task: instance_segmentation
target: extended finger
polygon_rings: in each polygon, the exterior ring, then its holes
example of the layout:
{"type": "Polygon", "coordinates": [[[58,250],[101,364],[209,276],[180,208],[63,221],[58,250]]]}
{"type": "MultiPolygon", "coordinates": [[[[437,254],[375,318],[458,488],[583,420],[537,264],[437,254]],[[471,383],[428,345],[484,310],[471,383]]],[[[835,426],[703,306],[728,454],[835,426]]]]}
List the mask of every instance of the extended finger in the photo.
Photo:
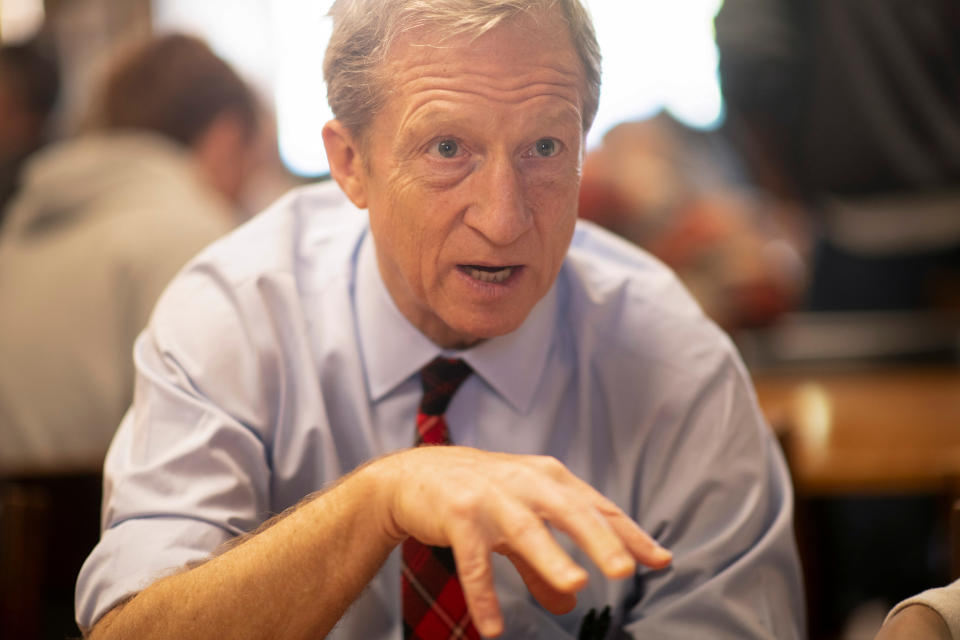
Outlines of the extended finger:
{"type": "Polygon", "coordinates": [[[477,531],[468,526],[464,526],[451,533],[455,542],[452,548],[459,578],[465,600],[473,622],[478,631],[485,637],[495,637],[503,632],[503,619],[495,592],[490,553],[490,547],[486,544],[477,531]]]}
{"type": "Polygon", "coordinates": [[[555,589],[528,563],[522,557],[508,550],[504,555],[509,559],[516,569],[530,592],[544,608],[556,615],[561,615],[570,611],[576,606],[577,598],[575,594],[562,592],[555,589]]]}
{"type": "Polygon", "coordinates": [[[611,578],[624,578],[632,574],[636,567],[635,559],[617,533],[594,506],[598,499],[605,499],[595,489],[581,480],[556,459],[548,456],[535,456],[528,460],[540,472],[532,477],[537,482],[528,482],[525,495],[537,514],[565,533],[588,555],[604,574],[611,578]]]}
{"type": "Polygon", "coordinates": [[[544,492],[538,497],[537,510],[539,514],[556,528],[566,534],[588,555],[604,574],[611,578],[626,578],[634,572],[636,565],[634,558],[611,525],[594,507],[590,502],[567,490],[566,492],[544,492]]]}
{"type": "Polygon", "coordinates": [[[541,518],[522,502],[510,500],[505,502],[495,516],[500,532],[498,549],[506,549],[524,560],[534,571],[540,575],[549,587],[559,592],[573,593],[585,586],[588,576],[587,572],[573,561],[566,552],[557,542],[541,518]]]}
{"type": "Polygon", "coordinates": [[[659,569],[669,565],[672,559],[672,553],[665,549],[633,520],[611,501],[599,494],[595,504],[597,510],[613,529],[636,560],[649,567],[659,569]]]}
{"type": "Polygon", "coordinates": [[[589,497],[596,511],[607,523],[632,557],[646,566],[657,569],[667,566],[672,560],[672,553],[665,549],[610,499],[598,492],[590,485],[564,467],[557,474],[560,481],[569,483],[578,488],[580,493],[589,497]]]}

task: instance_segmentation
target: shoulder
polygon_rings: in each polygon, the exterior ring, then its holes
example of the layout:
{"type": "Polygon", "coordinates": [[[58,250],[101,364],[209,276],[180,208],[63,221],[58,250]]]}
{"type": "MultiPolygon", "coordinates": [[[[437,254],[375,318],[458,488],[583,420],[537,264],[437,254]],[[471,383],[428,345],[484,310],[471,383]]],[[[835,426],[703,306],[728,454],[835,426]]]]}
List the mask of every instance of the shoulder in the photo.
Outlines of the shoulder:
{"type": "Polygon", "coordinates": [[[356,249],[366,230],[366,216],[328,190],[328,184],[295,190],[242,226],[207,247],[184,267],[162,294],[145,333],[138,342],[138,367],[162,371],[175,378],[185,376],[192,386],[234,415],[249,413],[248,406],[267,407],[275,389],[293,368],[307,365],[318,336],[336,332],[335,327],[318,327],[328,321],[349,327],[350,293],[356,249]]]}
{"type": "Polygon", "coordinates": [[[150,325],[161,335],[179,326],[185,331],[206,331],[212,339],[221,331],[277,330],[275,319],[282,317],[289,321],[300,316],[331,288],[346,293],[353,270],[353,257],[366,228],[366,216],[354,208],[334,184],[324,183],[294,190],[243,225],[212,243],[192,259],[171,282],[159,300],[150,325]]]}
{"type": "Polygon", "coordinates": [[[346,295],[352,280],[357,249],[367,227],[367,216],[353,207],[335,184],[322,183],[294,190],[240,227],[209,245],[188,263],[169,285],[159,301],[152,323],[159,331],[184,323],[217,332],[223,326],[249,325],[263,330],[273,326],[277,317],[302,318],[305,309],[319,307],[334,289],[340,299],[346,295]]]}
{"type": "Polygon", "coordinates": [[[704,313],[674,273],[657,259],[638,247],[588,222],[579,222],[561,274],[571,331],[576,342],[593,352],[593,357],[623,358],[637,368],[649,369],[651,365],[681,372],[703,371],[704,359],[719,364],[735,354],[729,338],[704,313]]]}
{"type": "Polygon", "coordinates": [[[251,285],[260,286],[271,281],[283,281],[301,287],[322,287],[326,281],[343,276],[352,267],[352,258],[367,226],[367,217],[350,203],[334,183],[325,182],[295,189],[236,229],[211,244],[188,263],[178,280],[193,280],[216,281],[219,287],[240,288],[251,285]]]}

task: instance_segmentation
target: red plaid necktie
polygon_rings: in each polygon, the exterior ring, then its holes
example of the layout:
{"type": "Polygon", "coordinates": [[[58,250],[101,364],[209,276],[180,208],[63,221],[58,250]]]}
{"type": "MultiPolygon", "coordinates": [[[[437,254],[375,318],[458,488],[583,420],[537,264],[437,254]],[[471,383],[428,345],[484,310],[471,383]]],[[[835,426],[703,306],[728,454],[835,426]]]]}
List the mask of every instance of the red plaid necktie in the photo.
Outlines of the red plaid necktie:
{"type": "MultiPolygon", "coordinates": [[[[471,621],[457,574],[451,548],[426,546],[410,536],[403,544],[402,552],[403,560],[402,583],[404,640],[468,639],[481,640],[471,621]]],[[[423,396],[417,415],[417,433],[416,444],[451,444],[443,415],[454,393],[472,371],[463,360],[437,357],[421,370],[423,396]]]]}

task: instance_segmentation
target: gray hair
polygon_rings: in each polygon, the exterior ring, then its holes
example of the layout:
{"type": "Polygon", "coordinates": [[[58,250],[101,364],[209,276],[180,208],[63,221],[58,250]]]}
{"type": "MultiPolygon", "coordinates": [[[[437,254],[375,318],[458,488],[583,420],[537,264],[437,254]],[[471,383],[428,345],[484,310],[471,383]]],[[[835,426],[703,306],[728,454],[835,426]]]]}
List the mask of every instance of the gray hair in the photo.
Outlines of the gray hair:
{"type": "Polygon", "coordinates": [[[381,72],[389,49],[401,34],[425,26],[439,29],[449,38],[464,35],[478,37],[497,26],[524,12],[558,6],[569,26],[571,39],[585,71],[586,84],[583,99],[583,130],[587,132],[598,108],[601,70],[601,55],[590,16],[579,0],[336,0],[328,13],[333,18],[333,31],[326,53],[323,66],[329,104],[335,116],[355,135],[362,135],[385,100],[387,80],[381,72]]]}

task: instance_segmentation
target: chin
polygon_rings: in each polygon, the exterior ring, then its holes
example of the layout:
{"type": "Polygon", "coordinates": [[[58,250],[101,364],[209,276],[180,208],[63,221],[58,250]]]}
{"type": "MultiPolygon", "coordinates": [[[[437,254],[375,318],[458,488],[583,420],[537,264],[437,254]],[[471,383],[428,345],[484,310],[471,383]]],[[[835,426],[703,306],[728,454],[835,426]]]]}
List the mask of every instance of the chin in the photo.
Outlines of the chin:
{"type": "Polygon", "coordinates": [[[521,326],[526,316],[518,317],[507,317],[500,315],[493,317],[473,318],[461,323],[451,324],[451,329],[460,336],[462,340],[468,344],[473,344],[480,341],[494,338],[511,333],[521,326]]]}

